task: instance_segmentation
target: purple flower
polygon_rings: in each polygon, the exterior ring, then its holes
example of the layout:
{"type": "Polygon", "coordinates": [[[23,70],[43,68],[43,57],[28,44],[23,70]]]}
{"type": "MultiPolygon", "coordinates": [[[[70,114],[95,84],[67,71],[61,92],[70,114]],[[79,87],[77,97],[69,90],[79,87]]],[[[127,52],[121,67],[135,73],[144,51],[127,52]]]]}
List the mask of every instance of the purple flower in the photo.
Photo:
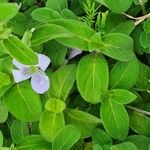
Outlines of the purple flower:
{"type": "Polygon", "coordinates": [[[79,55],[83,52],[79,49],[73,48],[71,48],[70,54],[68,60],[69,60],[77,56],[78,55],[79,55]]]}
{"type": "Polygon", "coordinates": [[[28,79],[31,78],[31,83],[33,90],[35,90],[37,93],[42,94],[48,90],[50,86],[50,82],[48,77],[45,73],[44,71],[46,70],[49,65],[51,61],[48,57],[42,54],[36,54],[38,55],[38,59],[39,63],[37,65],[31,66],[26,65],[22,64],[16,60],[14,59],[13,58],[13,63],[16,67],[18,69],[12,69],[12,72],[15,82],[18,83],[20,82],[28,79]]]}

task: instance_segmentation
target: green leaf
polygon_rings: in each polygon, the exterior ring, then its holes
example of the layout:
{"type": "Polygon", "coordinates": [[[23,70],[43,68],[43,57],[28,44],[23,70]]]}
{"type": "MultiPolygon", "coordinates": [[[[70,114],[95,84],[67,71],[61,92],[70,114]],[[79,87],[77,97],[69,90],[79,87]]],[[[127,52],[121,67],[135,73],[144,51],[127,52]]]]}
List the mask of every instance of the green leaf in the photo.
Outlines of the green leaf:
{"type": "Polygon", "coordinates": [[[28,124],[19,120],[15,120],[12,125],[11,128],[11,136],[13,141],[17,144],[25,137],[28,135],[29,135],[29,133],[28,124]]]}
{"type": "Polygon", "coordinates": [[[9,37],[11,34],[11,29],[7,28],[5,29],[0,29],[0,40],[3,40],[9,38],[9,37]]]}
{"type": "Polygon", "coordinates": [[[102,113],[100,113],[104,127],[106,130],[113,138],[121,140],[125,139],[126,135],[127,137],[129,126],[129,118],[127,113],[124,107],[123,106],[116,103],[110,100],[107,101],[103,103],[102,103],[100,111],[102,113]]]}
{"type": "Polygon", "coordinates": [[[68,47],[62,45],[54,40],[50,40],[52,41],[47,42],[44,47],[45,50],[48,57],[49,56],[51,58],[51,62],[53,67],[56,68],[57,68],[64,64],[65,58],[67,51],[68,47]]]}
{"type": "Polygon", "coordinates": [[[94,104],[100,102],[100,96],[103,92],[107,90],[108,86],[108,82],[109,78],[108,73],[108,67],[107,63],[105,59],[102,55],[95,54],[91,54],[86,56],[81,59],[78,65],[76,74],[77,86],[79,91],[81,95],[84,99],[86,101],[94,104]]]}
{"type": "Polygon", "coordinates": [[[8,110],[12,115],[20,120],[28,122],[37,121],[38,121],[41,114],[42,108],[42,107],[39,95],[35,92],[33,91],[29,81],[25,81],[19,84],[13,85],[7,92],[4,97],[4,100],[8,109],[8,110]]]}
{"type": "Polygon", "coordinates": [[[19,9],[19,6],[17,4],[9,3],[0,3],[0,11],[1,9],[0,14],[0,23],[6,22],[14,17],[17,13],[19,9]]]}
{"type": "Polygon", "coordinates": [[[105,24],[105,30],[107,34],[112,33],[121,33],[129,35],[133,30],[135,28],[134,21],[130,20],[128,20],[124,17],[121,15],[113,13],[109,13],[107,16],[105,24]]]}
{"type": "Polygon", "coordinates": [[[11,82],[9,76],[7,74],[0,72],[0,88],[4,86],[9,85],[11,82]]]}
{"type": "Polygon", "coordinates": [[[112,58],[122,61],[126,61],[130,60],[134,57],[133,48],[133,42],[132,38],[131,38],[127,35],[119,33],[111,33],[113,34],[109,34],[103,37],[102,40],[105,43],[104,47],[99,47],[100,51],[104,54],[112,58]]]}
{"type": "Polygon", "coordinates": [[[61,16],[65,19],[72,19],[76,20],[76,16],[71,10],[67,9],[63,9],[61,12],[61,16]]]}
{"type": "Polygon", "coordinates": [[[144,31],[146,32],[150,32],[150,19],[147,19],[144,23],[144,31]]]}
{"type": "Polygon", "coordinates": [[[94,34],[95,33],[93,29],[88,26],[87,24],[80,21],[68,19],[56,19],[58,20],[54,20],[50,22],[57,25],[59,25],[65,28],[72,33],[73,36],[71,37],[66,37],[58,38],[57,41],[65,46],[74,48],[78,48],[84,50],[89,51],[89,46],[88,44],[90,39],[94,34]]]}
{"type": "Polygon", "coordinates": [[[81,131],[81,136],[84,138],[91,136],[92,133],[95,127],[101,123],[101,120],[98,118],[86,112],[74,109],[67,109],[67,111],[65,113],[65,119],[67,124],[73,124],[79,127],[81,131]]]}
{"type": "Polygon", "coordinates": [[[127,35],[120,33],[112,33],[105,36],[101,37],[101,33],[97,32],[99,33],[97,33],[91,37],[89,44],[89,49],[92,51],[96,50],[96,51],[104,54],[112,58],[123,61],[128,61],[132,59],[135,56],[133,52],[133,40],[127,35]]]}
{"type": "Polygon", "coordinates": [[[93,150],[103,150],[103,149],[100,145],[96,144],[93,145],[93,150]]]}
{"type": "Polygon", "coordinates": [[[125,143],[118,144],[111,147],[111,150],[137,150],[136,146],[134,146],[136,145],[130,142],[123,142],[125,143]]]}
{"type": "Polygon", "coordinates": [[[81,133],[78,127],[73,125],[68,125],[64,127],[63,127],[54,139],[52,143],[52,150],[70,150],[73,145],[80,139],[81,133]]]}
{"type": "Polygon", "coordinates": [[[4,46],[6,47],[10,55],[21,63],[27,65],[34,65],[38,64],[38,60],[37,56],[31,48],[30,48],[22,42],[17,37],[13,36],[12,36],[7,39],[3,41],[4,46]]]}
{"type": "Polygon", "coordinates": [[[132,4],[133,0],[118,0],[120,1],[116,0],[110,0],[112,1],[108,0],[96,0],[101,3],[107,7],[111,10],[116,13],[120,13],[124,12],[129,9],[132,4]]]}
{"type": "Polygon", "coordinates": [[[7,25],[10,29],[11,27],[12,32],[21,36],[23,35],[26,30],[27,22],[25,15],[22,13],[17,13],[17,15],[7,23],[7,25]]]}
{"type": "Polygon", "coordinates": [[[127,62],[123,62],[119,61],[115,64],[111,72],[110,77],[110,82],[109,84],[110,88],[115,88],[126,89],[130,89],[136,82],[138,78],[139,72],[139,63],[137,59],[135,58],[133,58],[133,59],[127,62]]]}
{"type": "Polygon", "coordinates": [[[110,99],[116,103],[120,104],[124,104],[122,105],[130,103],[136,99],[137,97],[135,94],[129,91],[122,89],[112,89],[108,94],[110,99]]]}
{"type": "Polygon", "coordinates": [[[34,10],[31,15],[33,19],[39,22],[41,22],[45,23],[51,21],[52,19],[56,19],[60,18],[60,14],[57,12],[52,10],[52,9],[44,7],[45,8],[39,8],[34,10]]]}
{"type": "Polygon", "coordinates": [[[136,88],[139,90],[144,91],[150,89],[150,81],[149,83],[150,75],[150,67],[142,63],[139,63],[140,68],[139,66],[140,69],[139,70],[139,74],[136,84],[136,88]]]}
{"type": "Polygon", "coordinates": [[[125,141],[134,143],[136,145],[137,149],[138,150],[148,150],[149,149],[150,139],[150,138],[149,138],[145,136],[137,135],[133,135],[128,137],[127,138],[125,141]]]}
{"type": "Polygon", "coordinates": [[[50,111],[56,113],[60,113],[64,111],[66,107],[66,104],[62,101],[58,99],[54,98],[52,98],[48,100],[45,105],[45,109],[48,111],[50,111]]]}
{"type": "Polygon", "coordinates": [[[98,144],[102,146],[107,145],[112,145],[112,140],[110,136],[109,137],[108,133],[103,130],[97,128],[97,129],[94,130],[92,134],[92,139],[94,144],[98,144]]]}
{"type": "Polygon", "coordinates": [[[4,103],[4,99],[2,98],[0,98],[0,115],[1,113],[0,118],[0,124],[5,122],[7,119],[8,115],[8,111],[5,104],[4,103]]]}
{"type": "Polygon", "coordinates": [[[3,135],[0,129],[0,147],[2,147],[3,143],[3,135]]]}
{"type": "Polygon", "coordinates": [[[72,88],[75,81],[76,65],[72,64],[64,66],[63,66],[60,68],[50,76],[51,86],[51,87],[49,91],[50,97],[55,98],[57,98],[61,100],[65,101],[69,93],[72,88]]]}
{"type": "Polygon", "coordinates": [[[48,111],[45,110],[42,114],[40,119],[39,126],[40,131],[42,136],[48,141],[51,141],[52,142],[55,137],[58,133],[60,129],[64,127],[65,123],[64,121],[64,117],[63,113],[56,113],[48,111]]]}
{"type": "Polygon", "coordinates": [[[43,139],[41,135],[31,135],[29,136],[28,136],[22,139],[17,146],[18,149],[21,150],[35,150],[39,149],[44,150],[51,150],[51,144],[43,139]]]}
{"type": "Polygon", "coordinates": [[[54,39],[61,37],[71,37],[73,36],[71,32],[70,32],[65,28],[59,25],[53,24],[46,24],[42,25],[36,28],[36,29],[33,33],[31,44],[34,45],[39,45],[48,41],[54,39]]]}
{"type": "Polygon", "coordinates": [[[147,116],[141,113],[134,111],[130,110],[129,112],[130,124],[131,129],[140,134],[140,135],[144,135],[148,137],[150,136],[150,118],[147,116]]]}
{"type": "Polygon", "coordinates": [[[143,48],[150,48],[150,32],[144,32],[144,30],[141,34],[140,39],[140,43],[143,48]]]}
{"type": "Polygon", "coordinates": [[[68,8],[67,0],[60,0],[62,1],[58,0],[47,0],[46,4],[46,8],[47,7],[51,9],[60,13],[63,9],[68,8]]]}

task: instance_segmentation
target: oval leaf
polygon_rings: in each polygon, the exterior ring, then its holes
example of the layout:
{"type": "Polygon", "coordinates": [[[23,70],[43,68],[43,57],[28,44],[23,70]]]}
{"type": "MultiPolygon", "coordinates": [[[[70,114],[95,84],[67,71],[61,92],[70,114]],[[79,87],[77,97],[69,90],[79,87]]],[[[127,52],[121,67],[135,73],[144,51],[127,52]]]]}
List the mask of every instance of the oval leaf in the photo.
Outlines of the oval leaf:
{"type": "Polygon", "coordinates": [[[42,107],[40,99],[40,97],[37,93],[33,91],[29,82],[27,81],[26,81],[19,84],[17,84],[11,87],[7,92],[4,97],[4,100],[8,109],[9,112],[14,116],[20,120],[30,122],[34,121],[38,121],[42,111],[42,107]]]}
{"type": "Polygon", "coordinates": [[[100,97],[101,93],[107,90],[108,86],[108,82],[109,78],[108,73],[108,66],[106,61],[105,58],[100,55],[94,54],[90,55],[88,55],[82,58],[79,63],[77,69],[76,75],[77,85],[79,91],[81,95],[84,99],[86,101],[94,104],[100,102],[100,97]]]}
{"type": "Polygon", "coordinates": [[[121,140],[125,139],[126,135],[127,137],[129,126],[129,118],[127,113],[125,109],[122,105],[117,104],[110,100],[109,100],[104,103],[103,102],[100,110],[102,112],[100,113],[102,120],[104,126],[106,130],[113,138],[121,140]]]}
{"type": "Polygon", "coordinates": [[[52,150],[70,150],[73,145],[80,139],[81,133],[78,127],[73,125],[66,125],[68,126],[63,127],[57,135],[52,143],[52,150]]]}

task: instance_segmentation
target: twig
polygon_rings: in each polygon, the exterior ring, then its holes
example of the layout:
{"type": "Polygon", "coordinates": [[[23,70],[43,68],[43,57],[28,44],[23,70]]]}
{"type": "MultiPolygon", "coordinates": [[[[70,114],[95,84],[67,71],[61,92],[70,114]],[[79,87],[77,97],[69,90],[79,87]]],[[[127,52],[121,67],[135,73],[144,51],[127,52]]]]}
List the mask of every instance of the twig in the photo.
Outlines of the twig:
{"type": "Polygon", "coordinates": [[[149,115],[150,117],[150,112],[143,110],[130,106],[126,106],[126,107],[136,111],[145,115],[149,115]]]}

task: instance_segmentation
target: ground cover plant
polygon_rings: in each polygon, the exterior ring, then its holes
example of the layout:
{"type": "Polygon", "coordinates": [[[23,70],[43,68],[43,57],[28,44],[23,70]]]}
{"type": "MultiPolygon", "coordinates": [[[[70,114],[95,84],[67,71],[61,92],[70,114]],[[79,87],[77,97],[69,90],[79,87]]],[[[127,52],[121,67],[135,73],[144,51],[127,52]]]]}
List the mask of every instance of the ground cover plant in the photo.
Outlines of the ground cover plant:
{"type": "Polygon", "coordinates": [[[150,0],[44,0],[0,0],[0,149],[5,150],[150,150],[150,8],[150,0]]]}

